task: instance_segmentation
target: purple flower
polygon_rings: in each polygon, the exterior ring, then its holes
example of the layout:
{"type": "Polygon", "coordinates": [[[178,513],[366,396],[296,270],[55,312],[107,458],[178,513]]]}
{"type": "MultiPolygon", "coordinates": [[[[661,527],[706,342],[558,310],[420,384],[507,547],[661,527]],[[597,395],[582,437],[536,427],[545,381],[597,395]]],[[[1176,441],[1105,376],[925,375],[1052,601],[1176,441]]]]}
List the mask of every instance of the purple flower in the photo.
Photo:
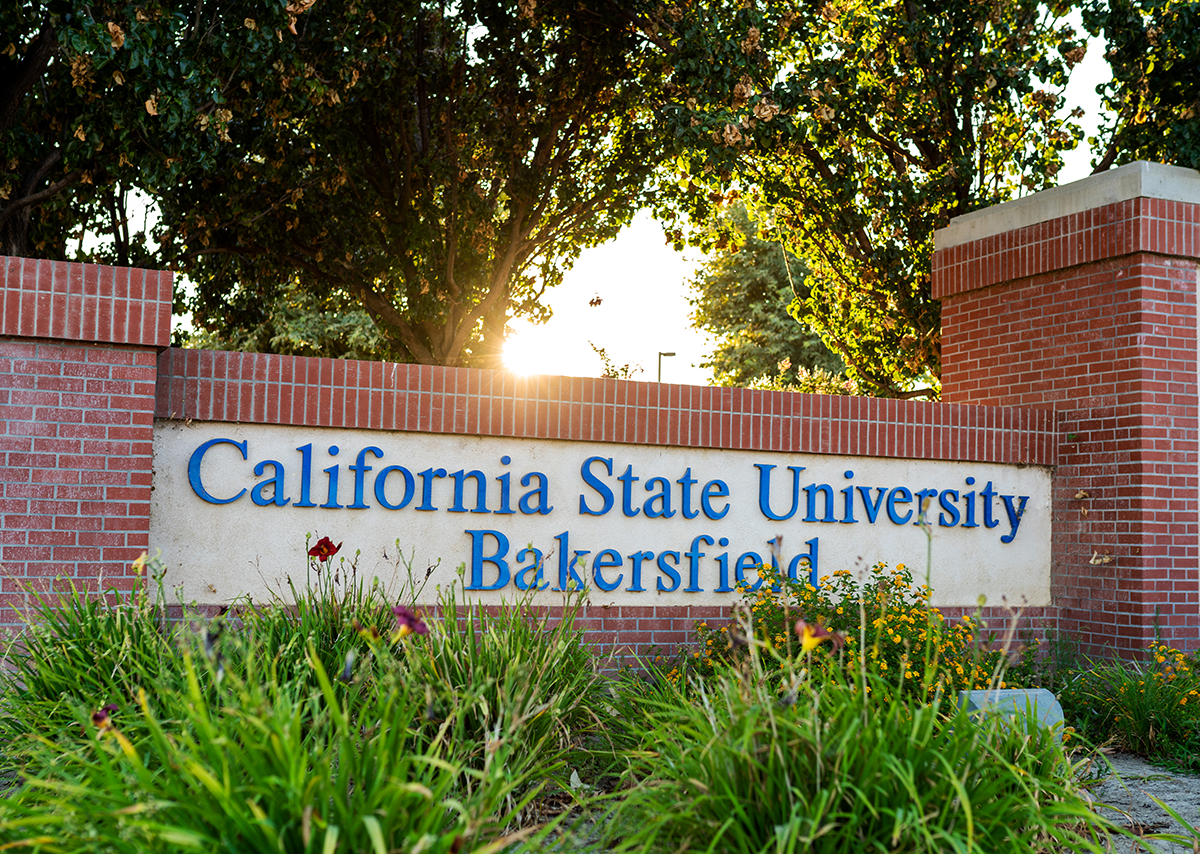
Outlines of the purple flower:
{"type": "Polygon", "coordinates": [[[100,709],[92,714],[91,719],[93,724],[102,734],[111,728],[110,716],[118,710],[118,705],[110,703],[100,709]]]}
{"type": "Polygon", "coordinates": [[[410,634],[427,635],[429,630],[421,618],[411,610],[403,606],[397,606],[392,609],[399,627],[396,636],[398,640],[410,634]]]}

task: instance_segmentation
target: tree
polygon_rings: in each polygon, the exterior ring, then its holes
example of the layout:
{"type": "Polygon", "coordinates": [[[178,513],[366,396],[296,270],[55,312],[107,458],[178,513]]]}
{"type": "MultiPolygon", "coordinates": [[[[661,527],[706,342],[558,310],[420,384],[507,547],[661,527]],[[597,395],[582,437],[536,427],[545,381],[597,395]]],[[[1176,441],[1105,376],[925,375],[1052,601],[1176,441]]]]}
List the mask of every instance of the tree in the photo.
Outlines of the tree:
{"type": "Polygon", "coordinates": [[[840,359],[825,346],[818,335],[789,313],[789,306],[798,299],[801,305],[809,296],[803,262],[778,242],[761,239],[743,207],[736,206],[723,215],[733,223],[740,240],[713,254],[693,280],[692,323],[718,339],[711,357],[700,367],[711,368],[715,385],[746,387],[768,378],[784,383],[795,383],[798,372],[819,368],[836,374],[845,369],[840,359]],[[781,371],[779,365],[786,362],[788,367],[781,371]]]}
{"type": "MultiPolygon", "coordinates": [[[[131,228],[127,205],[132,189],[154,190],[174,183],[185,164],[190,169],[211,168],[229,117],[221,105],[228,89],[259,76],[271,65],[262,44],[246,43],[240,17],[237,31],[227,32],[196,3],[94,4],[68,0],[23,0],[0,5],[0,226],[0,253],[133,264],[155,264],[144,235],[131,228]],[[86,229],[109,237],[99,250],[87,253],[81,244],[71,253],[68,241],[81,238],[86,229]]],[[[264,23],[274,28],[287,28],[293,15],[281,6],[268,8],[264,23]]]]}
{"type": "MultiPolygon", "coordinates": [[[[957,215],[1053,184],[1061,151],[1073,147],[1081,133],[1061,115],[1059,90],[1086,48],[1058,18],[1068,4],[961,0],[934,3],[873,1],[855,4],[727,4],[670,8],[663,19],[673,51],[672,98],[664,114],[671,123],[683,177],[672,196],[659,198],[664,216],[683,211],[705,224],[736,189],[759,221],[772,223],[776,235],[806,263],[811,291],[801,314],[842,357],[851,375],[872,393],[894,396],[937,395],[940,341],[938,304],[929,297],[933,232],[957,215]]],[[[703,229],[691,239],[711,245],[710,231],[703,229]]]]}
{"type": "Polygon", "coordinates": [[[648,180],[663,151],[649,109],[662,62],[630,23],[633,4],[593,0],[438,3],[434,2],[320,3],[302,16],[297,35],[280,41],[272,72],[230,94],[224,105],[231,115],[213,167],[191,171],[160,194],[169,256],[197,285],[193,314],[198,326],[230,336],[251,335],[267,323],[271,305],[289,290],[364,307],[379,329],[388,355],[404,361],[450,365],[498,365],[508,320],[516,314],[542,318],[541,294],[558,282],[582,249],[613,237],[645,201],[648,180]]]}
{"type": "Polygon", "coordinates": [[[1107,56],[1114,78],[1099,88],[1112,120],[1099,133],[1095,173],[1123,163],[1143,159],[1200,169],[1200,31],[1200,4],[1194,0],[1113,0],[1107,3],[1089,3],[1084,10],[1083,22],[1092,35],[1103,35],[1108,47],[1107,56]]]}

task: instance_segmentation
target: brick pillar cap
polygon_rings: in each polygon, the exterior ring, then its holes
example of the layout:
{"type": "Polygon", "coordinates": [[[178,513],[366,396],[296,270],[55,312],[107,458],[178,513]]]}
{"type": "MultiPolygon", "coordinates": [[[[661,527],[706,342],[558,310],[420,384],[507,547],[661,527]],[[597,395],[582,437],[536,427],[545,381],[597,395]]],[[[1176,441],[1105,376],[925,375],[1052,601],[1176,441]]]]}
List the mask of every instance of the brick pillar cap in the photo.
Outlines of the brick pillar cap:
{"type": "Polygon", "coordinates": [[[952,219],[948,227],[935,231],[935,250],[942,250],[1062,217],[1137,198],[1152,198],[1196,204],[1200,204],[1200,171],[1145,161],[1138,161],[1105,172],[1019,199],[975,211],[952,219]]]}

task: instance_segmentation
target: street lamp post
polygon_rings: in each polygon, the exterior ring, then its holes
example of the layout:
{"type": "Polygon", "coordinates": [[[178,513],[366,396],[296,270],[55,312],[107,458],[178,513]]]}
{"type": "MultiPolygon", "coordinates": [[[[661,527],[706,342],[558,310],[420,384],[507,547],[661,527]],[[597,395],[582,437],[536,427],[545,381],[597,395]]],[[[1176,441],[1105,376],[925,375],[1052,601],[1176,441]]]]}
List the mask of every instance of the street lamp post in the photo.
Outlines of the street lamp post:
{"type": "Polygon", "coordinates": [[[661,383],[662,369],[662,357],[673,357],[677,354],[673,352],[660,352],[658,354],[658,382],[661,383]]]}

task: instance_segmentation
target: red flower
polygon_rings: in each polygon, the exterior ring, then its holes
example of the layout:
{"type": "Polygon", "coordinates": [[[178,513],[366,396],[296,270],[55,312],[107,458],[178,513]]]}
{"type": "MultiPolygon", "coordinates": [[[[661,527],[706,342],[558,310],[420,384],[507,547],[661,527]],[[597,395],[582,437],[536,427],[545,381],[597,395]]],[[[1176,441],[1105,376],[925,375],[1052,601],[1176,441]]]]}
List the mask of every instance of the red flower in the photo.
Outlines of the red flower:
{"type": "Polygon", "coordinates": [[[343,543],[339,543],[335,546],[327,536],[319,539],[317,543],[308,552],[308,556],[317,558],[321,562],[326,562],[332,557],[337,554],[343,543]]]}

